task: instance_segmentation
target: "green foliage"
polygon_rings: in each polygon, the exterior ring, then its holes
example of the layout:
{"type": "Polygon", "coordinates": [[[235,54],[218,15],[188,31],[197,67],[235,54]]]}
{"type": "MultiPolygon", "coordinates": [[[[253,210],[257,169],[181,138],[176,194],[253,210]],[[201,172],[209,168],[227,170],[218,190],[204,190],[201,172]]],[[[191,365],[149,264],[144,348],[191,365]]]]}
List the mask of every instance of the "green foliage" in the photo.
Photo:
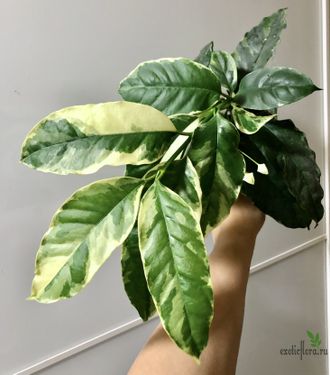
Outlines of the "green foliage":
{"type": "Polygon", "coordinates": [[[239,135],[233,124],[226,119],[217,111],[212,117],[201,123],[194,133],[191,146],[188,155],[192,161],[200,178],[202,193],[202,205],[203,211],[201,219],[201,226],[203,233],[207,233],[228,215],[231,206],[238,197],[244,176],[245,168],[244,160],[238,148],[239,140],[239,135]]]}
{"type": "Polygon", "coordinates": [[[120,84],[119,92],[124,100],[151,105],[168,115],[179,113],[188,113],[193,111],[206,109],[218,99],[220,92],[220,84],[213,72],[205,66],[186,58],[178,58],[174,59],[162,59],[150,61],[142,63],[129,74],[120,84]]]}
{"type": "Polygon", "coordinates": [[[195,59],[194,61],[195,61],[208,67],[210,65],[211,55],[213,51],[214,46],[214,42],[212,40],[211,42],[204,46],[201,50],[199,54],[195,59]]]}
{"type": "Polygon", "coordinates": [[[121,260],[122,272],[122,277],[126,293],[132,304],[136,309],[143,320],[146,321],[156,312],[155,308],[144,274],[139,245],[138,238],[137,224],[136,224],[124,242],[122,248],[122,256],[121,260]]]}
{"type": "Polygon", "coordinates": [[[250,73],[243,78],[240,83],[239,89],[234,100],[245,108],[260,110],[266,110],[275,108],[295,102],[310,94],[318,89],[308,77],[294,69],[283,67],[275,67],[271,68],[264,68],[256,70],[250,73]]]}
{"type": "Polygon", "coordinates": [[[36,259],[36,272],[32,287],[31,299],[35,299],[41,302],[47,303],[71,297],[78,293],[91,279],[117,246],[121,245],[132,229],[137,215],[143,185],[143,181],[129,177],[120,177],[98,181],[79,190],[71,196],[55,214],[51,222],[49,229],[43,238],[36,259]]]}
{"type": "Polygon", "coordinates": [[[159,314],[165,329],[175,342],[188,354],[198,357],[207,343],[208,332],[213,313],[213,298],[206,251],[202,234],[199,223],[192,208],[178,195],[170,189],[165,186],[157,179],[142,198],[138,221],[139,240],[141,254],[148,285],[154,299],[159,314]]]}
{"type": "Polygon", "coordinates": [[[80,174],[93,173],[104,165],[141,164],[153,162],[159,158],[169,146],[176,130],[173,124],[165,115],[151,107],[139,104],[126,102],[107,103],[69,107],[50,114],[38,123],[27,136],[22,148],[22,155],[21,159],[24,164],[42,171],[60,174],[76,173],[80,174]]]}
{"type": "Polygon", "coordinates": [[[235,124],[239,130],[243,133],[248,134],[252,134],[257,132],[263,126],[272,119],[276,115],[259,116],[251,112],[247,111],[242,108],[234,107],[232,113],[233,119],[235,124]]]}
{"type": "MultiPolygon", "coordinates": [[[[323,196],[323,191],[320,185],[320,171],[315,160],[315,153],[310,149],[304,134],[296,128],[291,120],[284,120],[280,121],[272,120],[256,133],[249,136],[241,134],[241,140],[240,149],[259,162],[266,164],[269,174],[265,175],[255,172],[255,182],[254,186],[243,184],[243,192],[249,196],[261,210],[286,226],[293,228],[310,226],[312,220],[318,223],[323,215],[323,207],[321,203],[323,196]]],[[[249,170],[255,171],[254,163],[247,159],[249,170]]]]}
{"type": "MultiPolygon", "coordinates": [[[[74,296],[87,284],[117,246],[122,245],[122,278],[128,297],[144,321],[157,312],[167,333],[182,350],[198,359],[207,342],[209,329],[213,314],[213,298],[207,256],[203,236],[223,220],[240,193],[247,195],[263,211],[288,227],[310,227],[312,220],[317,224],[323,217],[323,191],[320,184],[320,171],[304,134],[289,120],[278,120],[276,108],[299,100],[318,89],[310,79],[295,69],[283,67],[265,67],[279,40],[281,31],[286,27],[285,12],[282,8],[248,32],[232,54],[214,49],[213,42],[208,43],[194,60],[187,58],[168,58],[142,62],[120,83],[119,92],[125,101],[68,107],[46,116],[28,134],[22,146],[21,160],[26,165],[41,171],[62,174],[90,174],[107,165],[126,165],[126,176],[98,181],[79,190],[71,196],[55,214],[37,252],[35,276],[32,285],[31,299],[47,303],[74,296]]],[[[320,336],[313,336],[316,346],[320,336]]]]}
{"type": "Polygon", "coordinates": [[[245,34],[244,38],[237,46],[233,54],[233,56],[236,62],[238,69],[244,73],[246,73],[256,69],[263,68],[272,56],[275,48],[280,38],[281,31],[286,27],[286,9],[280,9],[269,17],[265,17],[260,23],[245,34]]]}
{"type": "Polygon", "coordinates": [[[211,54],[210,68],[219,79],[222,87],[228,90],[229,93],[231,93],[235,90],[237,83],[237,68],[234,60],[232,56],[228,52],[222,51],[216,51],[211,54]]]}

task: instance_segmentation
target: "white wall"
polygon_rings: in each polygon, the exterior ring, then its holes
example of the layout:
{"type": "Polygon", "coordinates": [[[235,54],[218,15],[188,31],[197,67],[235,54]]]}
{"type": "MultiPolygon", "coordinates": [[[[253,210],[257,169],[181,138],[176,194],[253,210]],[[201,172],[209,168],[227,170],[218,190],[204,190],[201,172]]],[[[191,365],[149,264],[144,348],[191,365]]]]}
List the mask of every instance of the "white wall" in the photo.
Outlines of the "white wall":
{"type": "MultiPolygon", "coordinates": [[[[281,7],[288,6],[288,26],[272,64],[296,67],[312,77],[317,86],[322,86],[321,47],[321,0],[272,0],[256,1],[192,0],[170,1],[58,0],[1,0],[0,5],[0,38],[1,54],[0,115],[2,131],[0,142],[2,153],[0,160],[1,176],[0,220],[1,236],[0,293],[3,299],[0,311],[0,374],[30,374],[39,369],[41,374],[106,374],[123,375],[156,322],[136,326],[137,315],[125,296],[120,280],[119,249],[109,260],[86,289],[72,300],[49,305],[42,305],[24,300],[29,294],[36,249],[54,211],[75,189],[97,179],[122,173],[122,169],[106,168],[92,176],[54,176],[30,170],[18,163],[20,144],[30,127],[49,112],[70,105],[115,100],[119,81],[141,61],[166,56],[195,56],[201,46],[213,39],[219,48],[231,51],[245,32],[263,17],[281,7]],[[124,324],[137,327],[116,336],[124,324]]],[[[238,369],[238,375],[288,374],[292,375],[325,374],[325,358],[283,358],[278,351],[303,339],[307,342],[306,330],[320,331],[324,346],[326,321],[325,302],[325,221],[313,230],[293,230],[282,227],[268,218],[259,238],[253,262],[255,272],[251,276],[248,292],[245,323],[238,369]],[[282,254],[293,249],[291,258],[282,254]]],[[[290,116],[307,135],[311,146],[316,151],[319,164],[324,171],[323,150],[322,92],[318,92],[282,111],[283,116],[290,116]]]]}

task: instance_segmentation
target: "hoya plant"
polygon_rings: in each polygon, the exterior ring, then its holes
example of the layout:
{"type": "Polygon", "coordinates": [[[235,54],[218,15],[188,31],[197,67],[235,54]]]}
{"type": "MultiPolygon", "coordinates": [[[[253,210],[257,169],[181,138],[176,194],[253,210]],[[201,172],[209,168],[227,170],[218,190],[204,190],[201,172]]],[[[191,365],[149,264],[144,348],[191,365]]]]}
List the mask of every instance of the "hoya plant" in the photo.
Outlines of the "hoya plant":
{"type": "Polygon", "coordinates": [[[198,359],[208,340],[208,334],[213,315],[213,296],[204,236],[224,219],[240,193],[245,194],[265,213],[289,228],[310,227],[313,220],[317,225],[323,215],[322,199],[323,191],[320,185],[320,171],[304,134],[290,119],[278,119],[277,108],[297,101],[318,90],[310,78],[295,69],[286,67],[265,67],[286,25],[286,9],[280,9],[248,32],[232,53],[214,49],[213,41],[206,45],[195,59],[183,58],[164,58],[141,63],[120,83],[119,92],[124,101],[73,106],[56,111],[45,117],[29,132],[22,146],[21,162],[40,171],[61,174],[91,174],[105,166],[126,165],[125,176],[100,180],[81,188],[65,201],[55,214],[37,252],[35,273],[30,299],[45,303],[73,297],[90,282],[94,275],[117,247],[121,246],[122,255],[121,262],[123,281],[128,297],[144,321],[157,312],[167,333],[182,350],[198,359]]]}

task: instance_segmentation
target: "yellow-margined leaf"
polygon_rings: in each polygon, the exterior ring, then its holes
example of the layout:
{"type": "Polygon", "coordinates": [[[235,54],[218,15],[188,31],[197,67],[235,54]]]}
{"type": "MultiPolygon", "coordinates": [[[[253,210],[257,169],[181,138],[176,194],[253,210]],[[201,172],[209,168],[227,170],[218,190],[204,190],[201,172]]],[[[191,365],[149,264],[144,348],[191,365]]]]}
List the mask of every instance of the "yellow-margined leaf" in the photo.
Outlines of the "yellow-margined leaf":
{"type": "Polygon", "coordinates": [[[54,302],[60,299],[70,298],[79,292],[91,279],[117,246],[121,245],[132,229],[137,215],[143,184],[141,180],[129,177],[120,177],[101,180],[86,186],[73,194],[55,214],[48,230],[44,236],[37,254],[35,275],[32,285],[32,291],[30,299],[45,303],[54,302]]]}
{"type": "Polygon", "coordinates": [[[142,164],[150,163],[160,158],[168,147],[175,133],[176,129],[170,119],[158,110],[146,105],[127,102],[111,102],[106,103],[82,105],[65,108],[50,114],[40,121],[30,132],[23,143],[21,161],[28,166],[42,171],[60,174],[67,174],[71,173],[82,174],[93,173],[105,165],[142,164]]]}

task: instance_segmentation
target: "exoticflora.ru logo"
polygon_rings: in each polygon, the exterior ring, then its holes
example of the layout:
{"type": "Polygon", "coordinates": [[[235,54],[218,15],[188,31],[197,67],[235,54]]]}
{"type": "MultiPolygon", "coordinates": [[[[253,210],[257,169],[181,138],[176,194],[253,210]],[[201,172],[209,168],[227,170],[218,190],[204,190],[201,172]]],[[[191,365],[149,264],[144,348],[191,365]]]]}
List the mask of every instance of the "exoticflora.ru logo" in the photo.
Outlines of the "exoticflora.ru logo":
{"type": "Polygon", "coordinates": [[[283,356],[298,356],[301,360],[306,356],[319,356],[328,355],[328,349],[321,346],[322,341],[319,333],[313,334],[313,332],[309,330],[306,331],[309,342],[305,343],[305,340],[301,340],[299,344],[293,344],[289,347],[280,349],[280,354],[283,356]]]}

